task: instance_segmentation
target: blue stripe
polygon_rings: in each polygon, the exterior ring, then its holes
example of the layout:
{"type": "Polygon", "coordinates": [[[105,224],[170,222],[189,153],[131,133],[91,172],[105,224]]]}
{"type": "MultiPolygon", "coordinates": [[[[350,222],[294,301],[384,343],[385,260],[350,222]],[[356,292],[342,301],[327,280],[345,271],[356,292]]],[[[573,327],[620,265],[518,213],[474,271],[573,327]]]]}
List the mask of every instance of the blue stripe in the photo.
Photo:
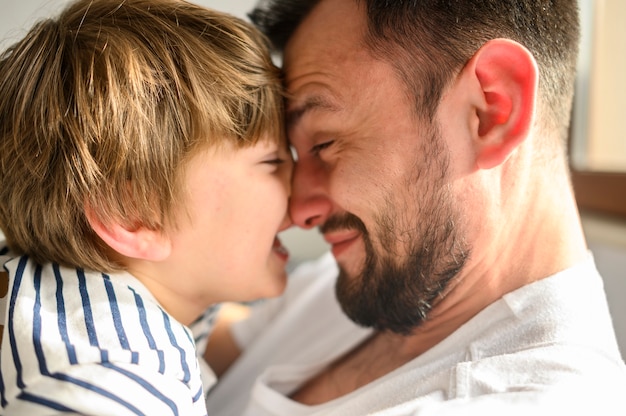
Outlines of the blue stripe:
{"type": "Polygon", "coordinates": [[[193,402],[195,403],[201,398],[202,398],[203,393],[203,389],[202,386],[201,386],[196,394],[193,398],[193,402]]]}
{"type": "Polygon", "coordinates": [[[33,282],[34,282],[35,296],[35,301],[33,309],[33,329],[32,338],[36,356],[38,361],[40,373],[45,376],[49,376],[50,374],[47,368],[41,340],[42,323],[41,314],[41,276],[42,268],[38,264],[35,270],[33,282]]]}
{"type": "Polygon", "coordinates": [[[77,413],[74,409],[69,408],[59,403],[54,402],[45,398],[39,397],[27,392],[23,392],[16,398],[22,400],[29,402],[35,403],[55,410],[70,413],[77,413]]]}
{"type": "Polygon", "coordinates": [[[135,301],[139,315],[139,318],[142,329],[147,341],[150,348],[156,351],[159,359],[159,373],[164,375],[165,367],[165,363],[163,351],[157,348],[154,338],[151,333],[150,328],[148,323],[145,309],[142,298],[137,294],[133,288],[128,288],[134,293],[135,301]]]}
{"type": "Polygon", "coordinates": [[[69,362],[72,364],[77,364],[78,362],[74,345],[70,342],[67,327],[67,319],[63,294],[63,281],[58,264],[54,264],[53,269],[57,286],[56,294],[57,306],[57,319],[59,331],[61,337],[66,346],[69,362]]]}
{"type": "Polygon", "coordinates": [[[187,339],[190,343],[190,344],[194,345],[194,349],[195,347],[193,336],[194,335],[190,332],[192,331],[183,331],[187,339]]]}
{"type": "MultiPolygon", "coordinates": [[[[3,408],[5,407],[7,403],[5,395],[5,389],[4,378],[2,373],[2,369],[0,367],[0,404],[3,408]]],[[[6,254],[8,252],[8,248],[7,247],[3,247],[0,251],[0,255],[6,254]]],[[[8,272],[7,268],[6,270],[6,265],[3,265],[4,270],[8,272]]]]}
{"type": "Polygon", "coordinates": [[[196,319],[193,323],[188,326],[191,328],[195,328],[199,326],[207,328],[202,331],[195,336],[194,341],[197,344],[205,338],[210,334],[214,325],[214,320],[216,319],[217,313],[220,307],[217,303],[204,310],[206,311],[196,319]]]}
{"type": "Polygon", "coordinates": [[[17,350],[17,346],[14,327],[14,313],[15,305],[22,282],[25,267],[28,260],[27,255],[20,258],[16,272],[9,305],[9,317],[8,322],[9,338],[13,360],[16,369],[17,377],[16,384],[22,390],[25,386],[22,377],[22,366],[18,351],[17,350]]]}
{"type": "Polygon", "coordinates": [[[77,274],[79,283],[79,289],[81,297],[83,308],[85,324],[91,347],[92,346],[97,347],[99,344],[95,328],[94,321],[91,308],[89,296],[87,291],[86,280],[84,272],[81,268],[76,270],[77,274]]]}
{"type": "Polygon", "coordinates": [[[206,331],[204,331],[196,336],[194,339],[195,344],[199,344],[203,339],[209,335],[210,331],[208,330],[206,331]]]}
{"type": "Polygon", "coordinates": [[[179,415],[178,408],[176,404],[173,400],[166,396],[147,381],[139,376],[127,370],[117,366],[109,362],[101,364],[105,367],[118,372],[123,375],[134,381],[155,397],[160,400],[168,406],[174,415],[179,415]]]}
{"type": "Polygon", "coordinates": [[[6,406],[7,402],[5,396],[5,387],[2,375],[2,372],[0,368],[0,402],[3,408],[6,406]]]}
{"type": "Polygon", "coordinates": [[[108,275],[102,274],[105,287],[109,301],[110,308],[113,321],[118,337],[121,347],[126,350],[130,350],[130,346],[122,324],[120,312],[115,293],[113,286],[108,275]]]}
{"type": "Polygon", "coordinates": [[[57,373],[51,376],[58,380],[68,382],[83,388],[87,390],[92,391],[101,395],[125,407],[137,415],[145,415],[141,411],[132,404],[122,399],[118,396],[100,387],[95,385],[73,377],[63,374],[57,373]]]}
{"type": "Polygon", "coordinates": [[[179,346],[176,340],[171,327],[171,323],[168,315],[162,310],[162,314],[164,319],[164,323],[171,342],[174,347],[179,351],[181,358],[181,366],[184,373],[183,381],[187,384],[190,380],[191,376],[189,368],[186,361],[186,353],[184,349],[179,346]]]}

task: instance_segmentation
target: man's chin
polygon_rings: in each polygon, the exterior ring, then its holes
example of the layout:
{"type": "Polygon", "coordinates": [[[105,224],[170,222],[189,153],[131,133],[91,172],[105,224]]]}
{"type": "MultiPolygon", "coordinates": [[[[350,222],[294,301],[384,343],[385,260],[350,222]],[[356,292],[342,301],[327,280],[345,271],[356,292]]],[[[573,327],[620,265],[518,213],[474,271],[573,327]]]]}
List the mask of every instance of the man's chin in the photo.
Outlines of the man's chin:
{"type": "Polygon", "coordinates": [[[352,281],[356,279],[360,279],[365,267],[366,253],[362,238],[358,238],[351,242],[348,246],[337,249],[333,248],[332,252],[334,256],[342,275],[347,279],[352,281]]]}

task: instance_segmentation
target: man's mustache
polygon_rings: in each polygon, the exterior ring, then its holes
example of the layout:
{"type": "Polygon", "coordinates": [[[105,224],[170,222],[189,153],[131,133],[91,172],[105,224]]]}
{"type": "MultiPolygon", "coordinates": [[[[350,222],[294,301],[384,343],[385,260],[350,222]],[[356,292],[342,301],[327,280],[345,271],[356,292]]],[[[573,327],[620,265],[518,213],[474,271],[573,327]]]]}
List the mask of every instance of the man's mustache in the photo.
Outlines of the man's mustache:
{"type": "Polygon", "coordinates": [[[364,234],[368,234],[366,228],[363,222],[356,216],[350,213],[343,213],[341,214],[336,214],[329,217],[319,228],[321,233],[325,233],[334,231],[350,229],[356,229],[364,234]]]}

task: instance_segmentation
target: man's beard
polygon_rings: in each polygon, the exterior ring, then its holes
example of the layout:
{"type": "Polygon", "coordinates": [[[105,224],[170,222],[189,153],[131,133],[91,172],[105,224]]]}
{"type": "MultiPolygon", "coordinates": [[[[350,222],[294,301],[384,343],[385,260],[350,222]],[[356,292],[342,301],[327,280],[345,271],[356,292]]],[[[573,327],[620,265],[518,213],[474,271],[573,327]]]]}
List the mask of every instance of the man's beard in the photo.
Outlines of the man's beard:
{"type": "Polygon", "coordinates": [[[445,182],[447,174],[447,159],[439,148],[437,161],[430,160],[429,171],[413,177],[411,186],[422,191],[418,201],[406,201],[414,207],[400,207],[389,204],[381,215],[376,218],[378,251],[374,247],[372,237],[361,220],[353,214],[346,213],[330,217],[321,228],[322,232],[338,229],[354,229],[360,232],[365,248],[365,259],[362,271],[358,276],[350,276],[342,267],[336,286],[336,295],[345,314],[357,324],[379,330],[389,330],[396,333],[409,334],[426,320],[433,304],[463,267],[470,253],[461,234],[460,216],[453,207],[454,201],[445,182]],[[419,207],[414,218],[406,218],[407,208],[419,207]],[[400,216],[405,224],[400,224],[400,216]],[[412,226],[405,223],[413,221],[412,226]]]}

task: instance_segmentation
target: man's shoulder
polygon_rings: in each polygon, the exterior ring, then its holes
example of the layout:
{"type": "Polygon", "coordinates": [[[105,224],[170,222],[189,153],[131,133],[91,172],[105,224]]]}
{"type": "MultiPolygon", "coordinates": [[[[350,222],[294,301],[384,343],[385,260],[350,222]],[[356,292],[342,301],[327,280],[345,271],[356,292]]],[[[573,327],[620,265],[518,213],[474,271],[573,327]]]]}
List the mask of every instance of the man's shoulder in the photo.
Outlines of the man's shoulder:
{"type": "Polygon", "coordinates": [[[610,312],[602,279],[591,257],[570,268],[521,288],[504,296],[503,301],[511,311],[512,316],[508,331],[503,331],[501,337],[508,333],[520,345],[520,349],[527,349],[533,345],[571,345],[598,350],[604,350],[612,356],[619,355],[610,312]]]}
{"type": "Polygon", "coordinates": [[[567,383],[578,385],[590,383],[607,386],[608,380],[620,383],[626,389],[626,368],[618,347],[603,287],[602,280],[592,261],[586,261],[572,268],[536,282],[507,295],[495,305],[485,310],[477,319],[477,323],[487,322],[489,313],[497,307],[508,311],[504,318],[492,324],[469,344],[467,362],[460,363],[457,369],[465,371],[463,378],[473,386],[495,389],[516,386],[552,386],[567,383]]]}

